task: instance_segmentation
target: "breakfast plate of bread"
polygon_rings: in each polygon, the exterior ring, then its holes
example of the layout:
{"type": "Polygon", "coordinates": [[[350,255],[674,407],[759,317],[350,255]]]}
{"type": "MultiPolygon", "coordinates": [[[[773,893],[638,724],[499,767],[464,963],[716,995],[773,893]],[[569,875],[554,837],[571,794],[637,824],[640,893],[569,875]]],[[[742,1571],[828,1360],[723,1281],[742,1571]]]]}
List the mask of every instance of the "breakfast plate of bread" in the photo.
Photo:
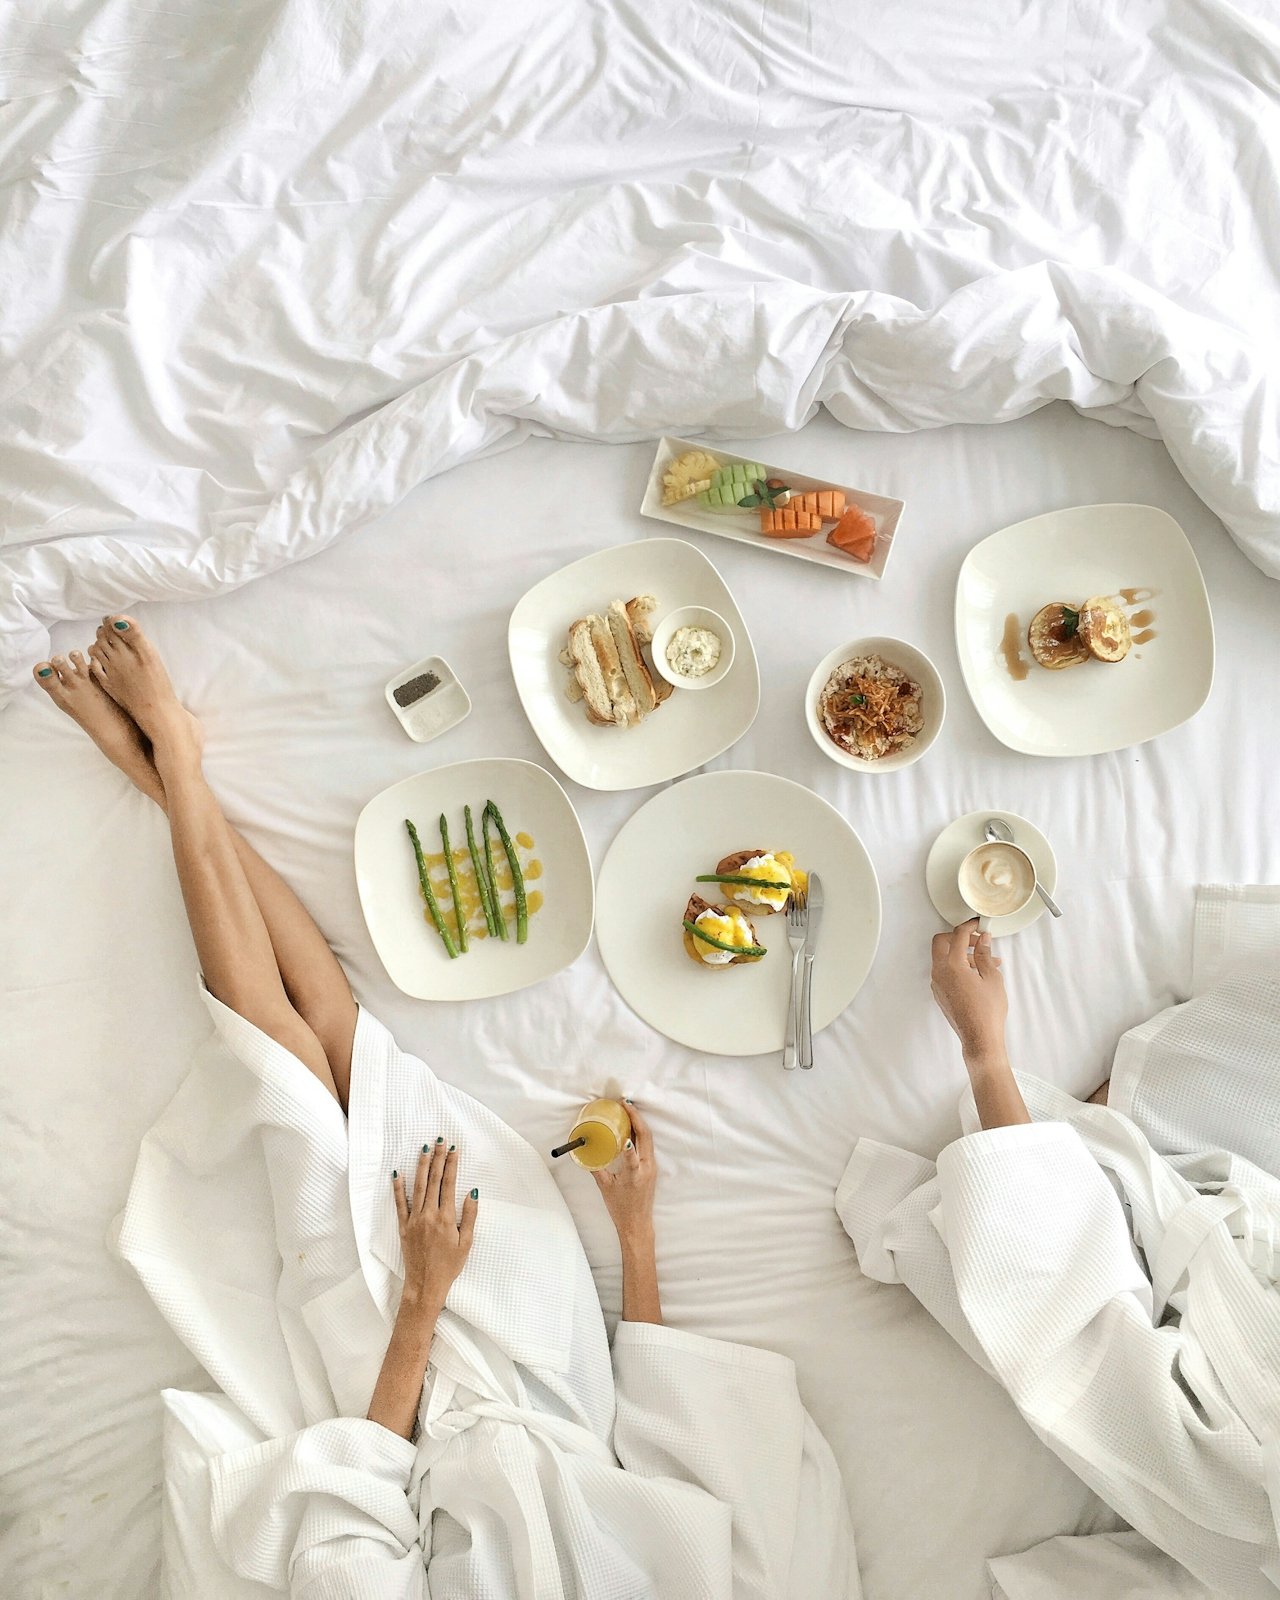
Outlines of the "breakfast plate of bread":
{"type": "Polygon", "coordinates": [[[1023,754],[1059,757],[1099,754],[1144,742],[1174,729],[1201,709],[1212,687],[1215,649],[1212,615],[1199,564],[1183,530],[1165,510],[1140,504],[1105,504],[1068,508],[1029,519],[990,535],[970,551],[959,573],[955,609],[957,647],[965,684],[987,728],[1006,746],[1023,754]]]}
{"type": "Polygon", "coordinates": [[[699,550],[682,539],[652,538],[606,548],[548,575],[521,597],[512,614],[507,635],[511,667],[521,703],[547,753],[571,780],[597,790],[621,790],[666,782],[708,762],[738,741],[752,725],[760,703],[760,674],[745,621],[718,570],[699,550]],[[703,607],[722,618],[735,639],[734,661],[722,679],[701,693],[678,692],[655,670],[651,650],[653,631],[666,615],[688,606],[703,607]]]}

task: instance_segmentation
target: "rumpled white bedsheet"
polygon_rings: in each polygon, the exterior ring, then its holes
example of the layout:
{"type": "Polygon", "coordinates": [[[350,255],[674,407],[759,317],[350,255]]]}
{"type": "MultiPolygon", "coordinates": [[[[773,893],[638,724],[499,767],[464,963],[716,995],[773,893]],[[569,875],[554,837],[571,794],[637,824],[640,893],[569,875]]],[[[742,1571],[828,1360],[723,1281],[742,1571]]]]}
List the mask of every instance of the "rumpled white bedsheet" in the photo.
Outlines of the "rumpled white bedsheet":
{"type": "MultiPolygon", "coordinates": [[[[886,581],[870,584],[700,533],[689,536],[723,573],[751,629],[765,692],[755,725],[714,767],[774,770],[811,786],[853,822],[877,867],[885,905],[881,945],[867,986],[818,1041],[815,1071],[787,1075],[774,1059],[700,1057],[641,1024],[610,985],[594,945],[563,975],[517,994],[464,1006],[415,1002],[395,991],[374,953],[359,910],[350,851],[355,817],[373,793],[420,770],[497,752],[548,763],[519,705],[504,646],[511,605],[530,583],[601,546],[668,531],[635,515],[652,451],[541,441],[433,479],[362,535],[237,593],[139,611],[204,728],[208,778],[234,821],[311,907],[366,1004],[445,1081],[474,1095],[543,1151],[555,1144],[586,1097],[612,1089],[634,1095],[651,1117],[661,1165],[656,1220],[664,1306],[680,1327],[785,1353],[845,1475],[867,1600],[988,1600],[988,1557],[1117,1523],[1027,1429],[1010,1403],[906,1292],[862,1277],[831,1200],[856,1138],[867,1136],[932,1154],[954,1136],[963,1069],[948,1028],[927,999],[928,938],[939,928],[922,880],[927,845],[952,816],[987,804],[1024,813],[1046,831],[1058,855],[1061,921],[1045,917],[1005,947],[1016,1063],[1080,1096],[1097,1086],[1124,1031],[1188,992],[1194,884],[1279,881],[1280,706],[1266,696],[1280,630],[1280,585],[1264,582],[1178,475],[1161,445],[1054,406],[1006,426],[894,435],[856,433],[822,416],[798,435],[751,442],[747,451],[907,499],[907,513],[886,581]],[[963,692],[952,632],[955,573],[968,546],[993,528],[1063,504],[1116,500],[1159,504],[1184,526],[1203,568],[1218,626],[1218,672],[1211,700],[1193,721],[1148,745],[1082,761],[1031,761],[997,745],[963,692]],[[844,640],[889,632],[927,650],[948,686],[947,724],[925,760],[876,781],[835,766],[813,744],[803,720],[803,693],[815,661],[844,640]],[[452,662],[475,702],[469,719],[433,746],[408,741],[385,704],[381,687],[398,669],[433,651],[452,662]]],[[[126,1195],[141,1139],[174,1093],[208,1027],[163,819],[31,683],[0,712],[0,817],[6,914],[0,920],[0,1078],[0,1277],[0,1405],[5,1421],[0,1566],[15,1600],[130,1600],[155,1593],[160,1544],[160,1389],[198,1385],[200,1371],[103,1240],[126,1195]]],[[[616,1239],[590,1179],[554,1164],[611,1318],[621,1303],[616,1239]]],[[[653,792],[597,793],[566,783],[597,865],[618,829],[653,792]]],[[[84,646],[87,626],[58,624],[56,648],[84,646]]]]}
{"type": "Polygon", "coordinates": [[[0,689],[13,689],[53,620],[233,588],[357,531],[423,479],[536,434],[622,442],[666,432],[738,435],[798,428],[822,406],[851,428],[891,431],[1010,420],[1058,398],[1105,422],[1163,438],[1183,474],[1262,570],[1280,574],[1280,403],[1276,383],[1280,178],[1267,153],[1280,145],[1280,31],[1268,4],[1011,0],[979,6],[826,0],[657,0],[652,4],[426,4],[100,0],[68,15],[14,8],[0,34],[0,138],[10,179],[0,258],[5,307],[0,615],[0,689]]]}

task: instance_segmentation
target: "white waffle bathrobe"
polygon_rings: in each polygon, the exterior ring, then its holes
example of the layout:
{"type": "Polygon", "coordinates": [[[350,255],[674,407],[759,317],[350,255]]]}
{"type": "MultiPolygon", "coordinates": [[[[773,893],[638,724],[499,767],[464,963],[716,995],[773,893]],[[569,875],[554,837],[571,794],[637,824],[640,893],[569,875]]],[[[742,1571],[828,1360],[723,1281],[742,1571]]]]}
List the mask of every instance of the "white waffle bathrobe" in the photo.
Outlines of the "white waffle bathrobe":
{"type": "Polygon", "coordinates": [[[210,997],[218,1034],[143,1145],[117,1243],[175,1330],[264,1440],[210,1461],[213,1540],[239,1577],[314,1600],[433,1596],[435,1600],[752,1600],[858,1596],[843,1484],[831,1453],[799,1401],[792,1362],[775,1354],[646,1324],[620,1324],[611,1353],[590,1269],[563,1200],[539,1156],[500,1120],[399,1051],[386,1030],[361,1010],[354,1044],[349,1119],[300,1062],[210,997]],[[438,1325],[414,1445],[365,1419],[399,1297],[402,1266],[389,1175],[414,1170],[419,1147],[441,1135],[460,1147],[460,1184],[482,1191],[474,1247],[438,1325]]]}
{"type": "MultiPolygon", "coordinates": [[[[1280,980],[1251,976],[1161,1014],[1120,1041],[1107,1108],[1083,1105],[1035,1078],[1018,1077],[1034,1124],[979,1132],[971,1095],[961,1112],[967,1133],[932,1162],[867,1140],[856,1147],[836,1201],[867,1275],[907,1286],[970,1354],[1003,1385],[1038,1436],[1137,1531],[1181,1563],[1210,1594],[1237,1600],[1276,1600],[1280,1592],[1277,1515],[1280,1504],[1280,980]]],[[[1009,1562],[1005,1594],[1083,1594],[1084,1588],[1043,1588],[1009,1562]]],[[[1088,1585],[1090,1600],[1139,1591],[1099,1578],[1088,1585]]],[[[1116,1555],[1098,1543],[1099,1571],[1116,1555]]]]}

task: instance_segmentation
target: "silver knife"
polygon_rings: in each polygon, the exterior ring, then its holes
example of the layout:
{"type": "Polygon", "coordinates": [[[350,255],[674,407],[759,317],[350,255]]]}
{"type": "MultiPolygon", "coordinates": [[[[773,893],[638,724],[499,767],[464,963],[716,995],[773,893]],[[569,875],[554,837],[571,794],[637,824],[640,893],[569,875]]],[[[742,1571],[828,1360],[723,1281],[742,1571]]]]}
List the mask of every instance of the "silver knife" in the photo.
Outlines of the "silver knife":
{"type": "Polygon", "coordinates": [[[814,1063],[813,1052],[811,1006],[811,985],[813,962],[824,909],[824,896],[821,881],[816,872],[808,875],[808,921],[802,963],[799,1029],[799,1064],[802,1069],[811,1069],[814,1063]]]}

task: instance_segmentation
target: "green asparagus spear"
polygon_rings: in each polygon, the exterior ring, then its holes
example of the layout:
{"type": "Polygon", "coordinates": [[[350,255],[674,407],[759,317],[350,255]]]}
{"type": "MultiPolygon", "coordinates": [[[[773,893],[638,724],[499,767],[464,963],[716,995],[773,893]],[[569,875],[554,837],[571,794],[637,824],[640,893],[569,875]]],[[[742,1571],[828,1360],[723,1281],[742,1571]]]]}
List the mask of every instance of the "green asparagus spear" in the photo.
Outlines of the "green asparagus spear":
{"type": "Polygon", "coordinates": [[[498,928],[488,884],[474,835],[472,812],[470,806],[465,806],[464,811],[468,848],[489,936],[498,937],[498,928]]]}
{"type": "Polygon", "coordinates": [[[497,928],[498,936],[505,942],[508,938],[504,915],[494,868],[491,840],[489,834],[490,811],[487,803],[482,815],[482,840],[484,852],[484,858],[497,928]]]}
{"type": "Polygon", "coordinates": [[[695,881],[701,883],[712,883],[751,886],[760,889],[783,890],[793,888],[790,883],[763,881],[749,876],[739,875],[706,874],[696,876],[695,881]]]}
{"type": "Polygon", "coordinates": [[[499,810],[491,800],[486,803],[485,816],[491,815],[500,835],[509,864],[512,876],[515,901],[517,932],[517,944],[523,944],[527,941],[528,915],[524,878],[515,847],[499,810]]]}
{"type": "Polygon", "coordinates": [[[719,950],[728,951],[736,955],[761,957],[768,953],[764,946],[738,946],[718,939],[701,929],[692,921],[684,919],[683,928],[700,940],[719,950]]]}
{"type": "Polygon", "coordinates": [[[455,919],[458,935],[458,945],[461,952],[466,953],[469,947],[466,920],[462,905],[457,874],[450,841],[446,816],[441,814],[439,824],[443,850],[448,872],[455,919]]]}
{"type": "Polygon", "coordinates": [[[455,959],[459,953],[443,919],[430,881],[417,830],[412,821],[405,819],[405,824],[413,846],[422,894],[432,921],[445,946],[449,959],[455,959]]]}

